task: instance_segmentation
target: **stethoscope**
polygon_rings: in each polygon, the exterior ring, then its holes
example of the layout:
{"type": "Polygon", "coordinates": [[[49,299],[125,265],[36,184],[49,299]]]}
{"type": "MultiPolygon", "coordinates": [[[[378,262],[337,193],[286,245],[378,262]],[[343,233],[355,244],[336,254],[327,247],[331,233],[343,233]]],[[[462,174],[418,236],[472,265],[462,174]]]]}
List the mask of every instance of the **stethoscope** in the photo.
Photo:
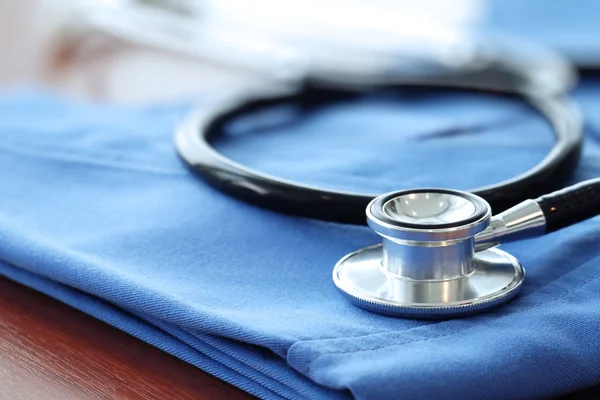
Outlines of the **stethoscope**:
{"type": "Polygon", "coordinates": [[[486,78],[474,79],[458,76],[419,80],[397,80],[385,83],[386,88],[410,86],[440,86],[499,93],[522,98],[552,124],[556,137],[554,145],[545,158],[529,171],[506,181],[485,187],[464,191],[434,188],[402,190],[377,196],[323,189],[285,180],[250,169],[231,160],[216,151],[211,143],[232,119],[276,105],[293,104],[302,112],[358,96],[372,89],[374,84],[359,83],[353,86],[324,79],[308,82],[292,91],[237,95],[192,112],[176,131],[175,142],[178,153],[191,169],[209,183],[225,193],[266,208],[288,214],[339,222],[360,224],[365,222],[382,238],[383,243],[358,250],[342,258],[333,268],[333,282],[342,295],[359,308],[380,314],[413,318],[444,318],[462,316],[488,310],[512,299],[522,287],[525,276],[524,269],[515,257],[495,247],[502,243],[552,232],[600,213],[600,179],[591,180],[548,194],[564,185],[577,164],[582,143],[582,121],[576,108],[562,94],[542,92],[522,75],[515,74],[512,79],[488,80],[493,76],[506,76],[506,71],[496,70],[486,78]],[[492,208],[503,212],[492,217],[492,208]]]}
{"type": "Polygon", "coordinates": [[[352,303],[367,310],[382,314],[404,317],[434,318],[463,316],[489,309],[506,302],[517,295],[523,284],[525,276],[524,269],[515,257],[495,247],[499,244],[545,234],[591,217],[600,213],[600,179],[592,179],[533,200],[527,200],[493,217],[490,205],[483,198],[464,191],[441,189],[419,189],[398,191],[376,197],[367,207],[366,213],[369,226],[382,237],[382,244],[364,248],[347,255],[336,264],[333,271],[333,281],[341,293],[352,303]]]}

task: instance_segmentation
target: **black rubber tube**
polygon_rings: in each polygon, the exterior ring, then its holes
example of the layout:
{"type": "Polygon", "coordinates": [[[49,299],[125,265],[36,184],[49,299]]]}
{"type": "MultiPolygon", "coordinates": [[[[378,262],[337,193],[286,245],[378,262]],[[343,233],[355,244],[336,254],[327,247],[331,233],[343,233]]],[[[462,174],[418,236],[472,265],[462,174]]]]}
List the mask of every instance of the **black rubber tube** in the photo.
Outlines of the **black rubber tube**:
{"type": "Polygon", "coordinates": [[[536,199],[540,206],[546,219],[546,232],[549,233],[585,220],[600,214],[600,178],[584,181],[572,186],[542,196],[536,199]]]}
{"type": "MultiPolygon", "coordinates": [[[[177,131],[175,142],[179,154],[191,169],[208,183],[229,195],[268,209],[287,214],[343,223],[366,224],[365,209],[369,202],[379,194],[367,194],[325,189],[283,179],[254,170],[228,159],[213,148],[212,141],[224,132],[226,124],[237,118],[273,106],[290,104],[305,111],[361,96],[367,89],[326,87],[313,85],[306,85],[298,90],[290,91],[283,94],[241,95],[227,99],[222,103],[200,109],[189,115],[177,131]]],[[[582,125],[578,110],[565,97],[519,93],[521,94],[493,92],[523,99],[549,121],[555,133],[555,141],[553,147],[544,159],[527,172],[505,181],[484,187],[467,190],[482,197],[489,202],[494,213],[500,212],[526,199],[535,198],[564,186],[578,163],[582,141],[582,125]]],[[[478,87],[470,87],[468,79],[464,81],[447,83],[446,90],[463,90],[481,92],[478,87]]],[[[387,90],[410,87],[438,89],[439,81],[430,85],[426,83],[386,85],[387,90]]]]}

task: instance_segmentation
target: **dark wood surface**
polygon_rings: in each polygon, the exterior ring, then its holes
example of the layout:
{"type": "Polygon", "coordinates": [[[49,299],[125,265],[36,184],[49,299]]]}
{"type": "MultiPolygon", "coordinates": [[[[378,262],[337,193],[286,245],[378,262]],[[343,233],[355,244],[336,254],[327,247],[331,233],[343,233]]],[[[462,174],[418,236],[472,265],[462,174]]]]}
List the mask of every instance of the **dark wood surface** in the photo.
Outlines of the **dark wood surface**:
{"type": "Polygon", "coordinates": [[[249,399],[253,397],[232,386],[129,335],[46,296],[0,277],[0,400],[12,400],[129,399],[249,399]]]}

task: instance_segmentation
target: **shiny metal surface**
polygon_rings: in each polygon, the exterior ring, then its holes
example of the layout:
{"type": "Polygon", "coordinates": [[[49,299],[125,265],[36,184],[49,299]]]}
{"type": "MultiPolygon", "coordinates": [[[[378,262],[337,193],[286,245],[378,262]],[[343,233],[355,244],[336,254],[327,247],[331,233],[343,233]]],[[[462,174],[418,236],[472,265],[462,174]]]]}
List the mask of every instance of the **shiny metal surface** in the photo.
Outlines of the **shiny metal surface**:
{"type": "Polygon", "coordinates": [[[408,190],[388,194],[374,200],[370,206],[368,216],[370,226],[383,237],[382,267],[390,274],[413,280],[433,280],[454,279],[472,272],[472,261],[474,250],[474,235],[486,228],[490,215],[489,205],[482,199],[474,195],[464,196],[462,192],[432,189],[414,191],[408,190]],[[415,226],[424,227],[423,229],[414,228],[415,226]]]}
{"type": "Polygon", "coordinates": [[[472,272],[472,260],[474,251],[472,238],[444,245],[434,246],[407,245],[394,242],[384,237],[383,242],[383,254],[382,265],[389,274],[414,280],[433,280],[452,279],[472,272]]]}
{"type": "Polygon", "coordinates": [[[475,235],[490,230],[484,239],[492,243],[503,235],[518,237],[519,227],[533,230],[539,223],[535,207],[529,203],[497,218],[496,231],[488,227],[491,217],[491,208],[486,201],[475,195],[444,189],[420,189],[399,191],[377,197],[367,207],[368,224],[383,238],[381,245],[373,246],[354,252],[340,260],[334,268],[333,277],[336,286],[353,304],[374,312],[399,316],[427,318],[458,316],[472,313],[492,307],[513,297],[524,280],[524,272],[517,260],[503,251],[492,249],[475,252],[475,235]]]}
{"type": "Polygon", "coordinates": [[[497,245],[503,243],[541,235],[545,233],[546,221],[543,211],[537,201],[531,200],[526,200],[511,208],[497,215],[492,217],[487,228],[475,236],[475,250],[480,251],[497,245]]]}
{"type": "Polygon", "coordinates": [[[450,223],[459,223],[474,214],[476,209],[474,204],[466,198],[459,196],[447,193],[423,192],[425,193],[409,193],[395,197],[387,202],[383,206],[383,213],[395,220],[401,222],[436,225],[450,223]]]}
{"type": "Polygon", "coordinates": [[[333,281],[342,294],[355,305],[372,312],[393,316],[413,318],[442,318],[468,315],[494,307],[511,299],[517,294],[524,280],[524,269],[514,257],[498,249],[491,249],[476,253],[472,259],[471,272],[458,278],[445,280],[413,280],[390,273],[382,266],[383,246],[377,245],[359,250],[348,255],[338,262],[333,271],[333,281]]]}
{"type": "Polygon", "coordinates": [[[366,211],[368,225],[379,234],[392,240],[397,243],[408,244],[427,247],[445,245],[473,236],[486,228],[491,216],[491,208],[487,202],[478,196],[469,194],[470,199],[464,199],[460,201],[456,197],[462,197],[448,192],[461,193],[465,192],[444,190],[431,189],[426,192],[418,191],[404,190],[376,197],[368,205],[366,211]],[[474,215],[476,208],[483,209],[481,217],[471,222],[466,220],[474,215]],[[419,206],[415,203],[417,198],[430,203],[425,206],[419,206]],[[422,228],[415,228],[410,225],[415,224],[425,226],[422,228]],[[381,198],[392,197],[382,204],[381,198]],[[437,202],[426,199],[427,195],[431,200],[436,198],[437,202]],[[404,209],[399,203],[404,202],[404,209]],[[408,205],[404,201],[410,200],[408,205]]]}

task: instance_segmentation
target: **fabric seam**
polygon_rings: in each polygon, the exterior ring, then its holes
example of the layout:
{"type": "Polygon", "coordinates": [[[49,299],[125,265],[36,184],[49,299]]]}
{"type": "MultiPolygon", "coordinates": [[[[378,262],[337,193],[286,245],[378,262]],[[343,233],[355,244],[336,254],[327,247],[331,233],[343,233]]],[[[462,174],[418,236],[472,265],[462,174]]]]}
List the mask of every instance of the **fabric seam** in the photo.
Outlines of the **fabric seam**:
{"type": "MultiPolygon", "coordinates": [[[[122,164],[115,164],[114,162],[106,161],[99,161],[98,159],[80,158],[71,156],[63,157],[59,157],[47,154],[47,153],[42,154],[35,151],[26,151],[2,144],[0,144],[0,150],[39,159],[67,162],[68,163],[81,164],[94,167],[106,167],[119,170],[152,174],[170,176],[186,176],[185,172],[173,170],[134,167],[130,165],[122,164]]],[[[51,146],[48,150],[52,150],[51,146]]]]}
{"type": "MultiPolygon", "coordinates": [[[[492,323],[499,319],[491,319],[482,324],[474,325],[455,331],[448,333],[426,338],[407,341],[408,342],[390,344],[381,346],[376,346],[368,349],[350,350],[329,352],[320,354],[309,363],[307,370],[310,377],[312,365],[323,356],[331,355],[366,352],[398,346],[410,345],[410,344],[428,341],[451,336],[485,325],[492,323]]],[[[530,310],[549,303],[563,299],[563,298],[600,277],[600,271],[594,275],[575,287],[548,301],[542,303],[538,302],[531,305],[518,311],[523,311],[530,310]]],[[[509,314],[498,317],[503,318],[511,314],[509,314]]]]}

